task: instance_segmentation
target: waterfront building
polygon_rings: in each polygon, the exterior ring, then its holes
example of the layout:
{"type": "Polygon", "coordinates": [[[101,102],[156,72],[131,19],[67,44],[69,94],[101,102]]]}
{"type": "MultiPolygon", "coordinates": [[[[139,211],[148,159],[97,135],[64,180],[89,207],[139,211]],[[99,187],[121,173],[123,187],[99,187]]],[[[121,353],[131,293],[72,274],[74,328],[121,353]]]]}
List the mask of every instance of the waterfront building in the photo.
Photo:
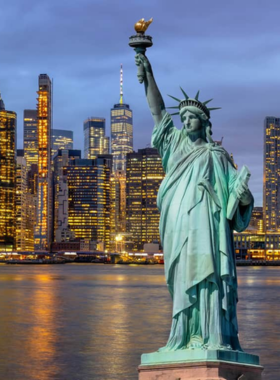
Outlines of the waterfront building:
{"type": "Polygon", "coordinates": [[[111,233],[114,234],[124,233],[126,230],[126,173],[120,170],[116,170],[111,176],[111,233]]]}
{"type": "Polygon", "coordinates": [[[6,110],[3,100],[0,93],[0,251],[12,251],[15,247],[16,240],[15,238],[16,231],[15,227],[16,223],[15,212],[15,205],[16,185],[15,181],[16,165],[16,128],[17,116],[15,112],[6,110]]]}
{"type": "Polygon", "coordinates": [[[97,155],[104,154],[109,154],[109,137],[105,137],[105,118],[91,117],[84,121],[84,157],[87,159],[93,159],[97,157],[97,155]]]}
{"type": "Polygon", "coordinates": [[[51,159],[51,150],[52,106],[52,83],[47,74],[39,74],[39,86],[37,102],[37,113],[38,155],[38,168],[37,219],[35,234],[35,250],[49,250],[52,239],[52,182],[51,159]]]}
{"type": "Polygon", "coordinates": [[[92,260],[93,258],[90,254],[94,253],[92,252],[103,251],[104,253],[104,245],[94,241],[78,238],[74,238],[76,239],[68,240],[64,240],[60,242],[54,242],[52,245],[52,251],[55,252],[63,251],[72,252],[78,252],[83,253],[83,255],[79,255],[79,257],[84,257],[84,258],[92,260]]]}
{"type": "Polygon", "coordinates": [[[111,178],[112,159],[112,155],[98,155],[96,159],[75,159],[69,161],[69,165],[64,169],[67,177],[68,197],[68,224],[71,231],[74,231],[76,238],[82,238],[86,240],[100,242],[104,243],[105,250],[110,248],[111,233],[110,228],[111,194],[110,176],[111,178]]]}
{"type": "Polygon", "coordinates": [[[157,196],[158,190],[164,176],[161,159],[156,148],[147,148],[145,149],[139,149],[138,152],[129,153],[127,156],[126,173],[126,218],[127,226],[126,231],[131,234],[130,239],[133,243],[132,250],[142,250],[145,243],[160,242],[159,229],[159,212],[157,206],[157,196]]]}
{"type": "Polygon", "coordinates": [[[129,105],[123,102],[123,73],[121,65],[120,80],[120,99],[119,103],[115,104],[111,111],[111,152],[113,156],[113,172],[120,170],[124,172],[126,171],[126,154],[133,152],[133,113],[129,105]]]}
{"type": "MultiPolygon", "coordinates": [[[[31,189],[28,188],[28,175],[31,171],[27,172],[27,163],[24,154],[24,150],[18,148],[17,153],[16,178],[16,251],[34,251],[34,233],[36,222],[36,194],[30,192],[31,189]]],[[[33,166],[37,167],[37,165],[32,164],[31,167],[33,166]]]]}
{"type": "Polygon", "coordinates": [[[280,233],[272,232],[262,233],[246,230],[245,232],[239,233],[234,232],[234,242],[236,258],[238,260],[265,260],[269,261],[280,260],[280,233]]]}
{"type": "Polygon", "coordinates": [[[36,219],[37,213],[37,196],[36,194],[32,194],[28,191],[25,195],[26,201],[26,229],[25,238],[26,236],[25,246],[27,251],[33,251],[34,249],[34,244],[35,230],[37,218],[36,219]]]}
{"type": "Polygon", "coordinates": [[[263,168],[264,172],[263,179],[263,203],[264,225],[265,231],[278,231],[280,228],[280,153],[280,118],[272,117],[266,117],[264,123],[264,163],[263,168]]]}
{"type": "Polygon", "coordinates": [[[35,230],[37,219],[37,207],[38,203],[37,201],[38,179],[38,164],[31,164],[29,171],[26,163],[27,169],[27,194],[25,195],[26,199],[27,207],[26,211],[27,215],[26,228],[26,246],[29,247],[28,250],[34,250],[34,242],[35,230]]]}
{"type": "Polygon", "coordinates": [[[66,174],[65,169],[69,164],[69,160],[81,159],[81,150],[65,149],[59,149],[56,154],[53,161],[54,161],[54,242],[68,241],[74,239],[74,232],[69,230],[68,225],[68,193],[67,178],[66,174]]]}
{"type": "Polygon", "coordinates": [[[27,165],[26,160],[23,155],[23,150],[18,150],[17,153],[16,178],[16,247],[15,247],[17,251],[27,251],[26,244],[27,207],[27,165]]]}
{"type": "Polygon", "coordinates": [[[53,159],[58,150],[66,149],[70,150],[73,149],[73,131],[67,130],[56,129],[52,129],[51,142],[52,150],[51,155],[53,159]]]}
{"type": "Polygon", "coordinates": [[[30,170],[32,164],[38,165],[38,144],[37,121],[37,110],[28,109],[24,111],[24,116],[23,120],[24,130],[24,156],[26,160],[27,170],[30,170]]]}

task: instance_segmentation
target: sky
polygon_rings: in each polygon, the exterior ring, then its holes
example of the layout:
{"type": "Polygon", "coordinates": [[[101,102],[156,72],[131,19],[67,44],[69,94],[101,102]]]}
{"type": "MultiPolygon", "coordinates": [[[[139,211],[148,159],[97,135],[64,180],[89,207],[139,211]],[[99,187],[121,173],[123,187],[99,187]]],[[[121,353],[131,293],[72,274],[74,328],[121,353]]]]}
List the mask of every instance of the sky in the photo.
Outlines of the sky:
{"type": "MultiPolygon", "coordinates": [[[[153,46],[147,50],[158,86],[163,96],[166,106],[173,106],[174,102],[167,94],[182,98],[180,86],[193,98],[200,89],[200,100],[214,99],[208,106],[223,108],[211,113],[213,139],[220,140],[223,136],[223,146],[232,156],[240,169],[245,163],[251,171],[250,187],[255,198],[255,206],[262,206],[263,142],[263,123],[266,116],[280,117],[280,45],[279,0],[234,0],[230,2],[219,0],[208,1],[164,0],[129,0],[125,1],[107,0],[8,0],[0,0],[0,90],[7,109],[18,113],[18,148],[23,147],[23,109],[36,109],[36,92],[38,88],[38,74],[47,73],[54,81],[53,104],[53,128],[74,130],[74,149],[83,149],[83,121],[90,116],[105,117],[107,134],[110,135],[110,110],[119,100],[119,78],[120,64],[123,64],[124,100],[133,110],[134,150],[149,146],[153,122],[145,97],[144,86],[138,83],[133,49],[128,46],[129,37],[135,33],[134,25],[142,16],[146,20],[153,17],[153,22],[146,33],[153,37],[153,46]]],[[[180,118],[175,115],[174,120],[177,127],[181,128],[180,118]]]]}

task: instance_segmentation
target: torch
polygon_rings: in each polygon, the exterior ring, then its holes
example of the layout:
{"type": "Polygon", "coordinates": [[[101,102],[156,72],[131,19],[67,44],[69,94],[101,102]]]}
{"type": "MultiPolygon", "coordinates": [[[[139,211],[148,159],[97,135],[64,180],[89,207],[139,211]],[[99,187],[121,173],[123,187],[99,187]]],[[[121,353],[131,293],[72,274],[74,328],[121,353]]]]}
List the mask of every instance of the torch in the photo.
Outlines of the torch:
{"type": "MultiPolygon", "coordinates": [[[[130,46],[135,49],[136,54],[140,53],[144,55],[145,55],[146,50],[147,48],[153,46],[152,37],[144,34],[150,24],[151,24],[153,20],[152,17],[149,21],[145,22],[144,18],[143,18],[137,22],[134,26],[135,30],[137,34],[130,37],[129,40],[129,46],[130,46]]],[[[138,75],[139,81],[143,82],[144,78],[144,70],[142,65],[138,66],[138,75]]]]}

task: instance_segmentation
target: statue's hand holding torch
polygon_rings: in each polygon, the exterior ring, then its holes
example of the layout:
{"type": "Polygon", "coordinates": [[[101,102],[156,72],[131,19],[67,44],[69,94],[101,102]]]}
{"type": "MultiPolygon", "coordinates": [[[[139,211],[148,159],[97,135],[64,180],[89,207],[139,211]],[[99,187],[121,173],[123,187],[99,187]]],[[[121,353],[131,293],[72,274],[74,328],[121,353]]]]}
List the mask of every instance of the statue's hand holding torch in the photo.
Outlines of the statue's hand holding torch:
{"type": "Polygon", "coordinates": [[[151,19],[145,23],[144,19],[140,19],[134,26],[137,33],[137,35],[131,36],[129,40],[129,45],[135,49],[136,55],[135,62],[138,67],[138,71],[137,76],[140,83],[143,83],[146,73],[147,72],[151,72],[151,66],[145,54],[147,48],[153,45],[151,36],[145,35],[145,32],[150,24],[154,21],[151,19]]]}

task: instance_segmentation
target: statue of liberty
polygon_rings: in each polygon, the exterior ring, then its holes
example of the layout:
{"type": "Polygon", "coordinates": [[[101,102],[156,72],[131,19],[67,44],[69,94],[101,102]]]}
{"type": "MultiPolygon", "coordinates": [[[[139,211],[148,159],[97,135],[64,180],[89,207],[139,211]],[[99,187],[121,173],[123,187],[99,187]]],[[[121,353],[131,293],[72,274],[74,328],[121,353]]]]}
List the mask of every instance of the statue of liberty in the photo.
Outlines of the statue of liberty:
{"type": "Polygon", "coordinates": [[[173,310],[171,330],[167,344],[159,351],[172,351],[184,349],[217,349],[242,351],[239,343],[236,311],[237,297],[237,281],[233,240],[233,230],[241,232],[248,226],[253,206],[253,198],[245,181],[240,180],[240,175],[235,168],[231,158],[224,148],[216,144],[212,139],[212,125],[210,121],[210,111],[216,109],[206,107],[210,100],[202,102],[199,99],[199,91],[192,100],[182,89],[184,100],[171,97],[178,102],[176,106],[170,108],[177,108],[183,125],[181,131],[174,126],[171,116],[167,111],[162,97],[156,84],[150,62],[144,54],[138,53],[136,57],[136,63],[140,68],[138,78],[140,83],[144,82],[146,95],[155,125],[152,135],[152,146],[158,149],[166,175],[159,189],[157,202],[160,213],[160,234],[164,252],[166,282],[173,301],[173,310]],[[231,197],[236,200],[233,208],[231,197]]]}

